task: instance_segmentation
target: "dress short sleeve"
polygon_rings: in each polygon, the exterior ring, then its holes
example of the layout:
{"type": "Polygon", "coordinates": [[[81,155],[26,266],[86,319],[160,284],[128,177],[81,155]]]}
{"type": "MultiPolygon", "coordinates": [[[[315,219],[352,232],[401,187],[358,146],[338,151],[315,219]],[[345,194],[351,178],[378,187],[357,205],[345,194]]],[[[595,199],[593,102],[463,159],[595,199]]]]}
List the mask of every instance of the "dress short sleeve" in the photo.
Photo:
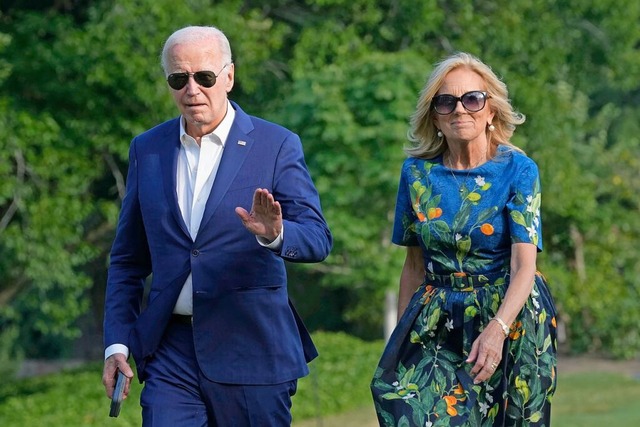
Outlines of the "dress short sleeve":
{"type": "Polygon", "coordinates": [[[510,199],[507,203],[507,207],[509,222],[509,229],[512,243],[531,243],[537,246],[538,251],[542,251],[542,235],[540,211],[541,203],[541,195],[540,182],[538,168],[534,161],[526,157],[522,156],[523,162],[521,169],[516,177],[510,199]]]}
{"type": "Polygon", "coordinates": [[[410,191],[407,174],[409,169],[406,161],[401,172],[396,203],[394,224],[392,238],[392,243],[402,246],[418,246],[419,244],[416,232],[416,226],[417,216],[412,205],[410,191]]]}

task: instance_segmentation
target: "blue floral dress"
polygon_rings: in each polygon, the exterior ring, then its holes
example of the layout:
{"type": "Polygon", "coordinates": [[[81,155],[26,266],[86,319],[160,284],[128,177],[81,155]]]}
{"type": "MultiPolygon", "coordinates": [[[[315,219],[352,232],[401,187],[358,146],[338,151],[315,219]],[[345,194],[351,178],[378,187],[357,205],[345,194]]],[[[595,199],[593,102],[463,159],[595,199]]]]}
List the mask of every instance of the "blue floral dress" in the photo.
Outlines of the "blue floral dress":
{"type": "Polygon", "coordinates": [[[417,289],[385,348],[371,385],[377,416],[381,426],[414,426],[425,427],[448,426],[550,426],[550,403],[556,387],[556,309],[542,274],[536,273],[531,294],[510,329],[510,336],[505,340],[502,362],[489,381],[475,385],[469,373],[472,365],[465,362],[473,342],[498,310],[508,286],[512,243],[532,243],[542,250],[539,175],[536,163],[520,152],[501,147],[495,158],[475,169],[459,171],[444,167],[441,156],[430,160],[410,158],[403,163],[397,201],[393,242],[401,246],[421,246],[426,274],[424,283],[417,289]]]}

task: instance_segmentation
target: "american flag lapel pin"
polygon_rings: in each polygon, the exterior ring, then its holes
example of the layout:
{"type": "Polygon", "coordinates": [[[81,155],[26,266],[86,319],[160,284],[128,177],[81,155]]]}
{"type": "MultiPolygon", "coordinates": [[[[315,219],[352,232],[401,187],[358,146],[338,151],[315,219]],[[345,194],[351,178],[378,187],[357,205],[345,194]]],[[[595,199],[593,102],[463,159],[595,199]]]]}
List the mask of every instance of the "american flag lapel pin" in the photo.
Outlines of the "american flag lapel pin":
{"type": "Polygon", "coordinates": [[[242,140],[238,140],[237,143],[237,144],[241,146],[245,146],[246,145],[246,141],[242,140]]]}

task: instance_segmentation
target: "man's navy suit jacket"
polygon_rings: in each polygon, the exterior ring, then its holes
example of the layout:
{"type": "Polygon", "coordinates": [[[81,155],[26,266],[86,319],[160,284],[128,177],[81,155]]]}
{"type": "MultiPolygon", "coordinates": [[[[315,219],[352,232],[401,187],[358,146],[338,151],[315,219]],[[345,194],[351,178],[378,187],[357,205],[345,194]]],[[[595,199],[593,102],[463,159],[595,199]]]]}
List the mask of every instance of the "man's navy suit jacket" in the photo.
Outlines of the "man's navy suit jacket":
{"type": "Polygon", "coordinates": [[[283,127],[246,114],[233,102],[236,116],[230,131],[196,239],[192,240],[179,208],[176,190],[176,171],[180,147],[178,118],[163,123],[134,138],[130,147],[126,194],[123,200],[116,234],[111,253],[106,295],[104,331],[105,347],[117,343],[128,345],[135,360],[140,381],[145,381],[145,366],[156,350],[171,316],[176,300],[189,273],[193,281],[193,332],[198,363],[205,376],[212,381],[234,384],[275,384],[301,377],[308,373],[307,363],[318,355],[306,329],[289,301],[284,260],[295,262],[319,262],[327,257],[332,245],[332,238],[322,213],[317,191],[307,170],[299,137],[283,127]],[[238,206],[250,209],[256,188],[267,188],[283,208],[284,238],[281,252],[277,253],[259,245],[255,236],[245,229],[234,210],[238,206]],[[143,302],[144,282],[151,275],[149,297],[143,302]]]}

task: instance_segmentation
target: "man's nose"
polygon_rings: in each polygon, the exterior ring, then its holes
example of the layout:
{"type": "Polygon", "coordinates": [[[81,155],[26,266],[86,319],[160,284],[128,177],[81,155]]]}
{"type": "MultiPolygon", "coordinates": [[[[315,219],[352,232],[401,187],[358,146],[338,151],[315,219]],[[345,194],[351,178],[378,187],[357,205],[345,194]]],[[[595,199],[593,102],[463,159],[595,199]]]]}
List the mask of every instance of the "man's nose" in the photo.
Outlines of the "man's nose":
{"type": "Polygon", "coordinates": [[[187,93],[195,93],[200,91],[200,86],[195,80],[193,75],[189,75],[188,80],[186,85],[186,89],[187,93]]]}

